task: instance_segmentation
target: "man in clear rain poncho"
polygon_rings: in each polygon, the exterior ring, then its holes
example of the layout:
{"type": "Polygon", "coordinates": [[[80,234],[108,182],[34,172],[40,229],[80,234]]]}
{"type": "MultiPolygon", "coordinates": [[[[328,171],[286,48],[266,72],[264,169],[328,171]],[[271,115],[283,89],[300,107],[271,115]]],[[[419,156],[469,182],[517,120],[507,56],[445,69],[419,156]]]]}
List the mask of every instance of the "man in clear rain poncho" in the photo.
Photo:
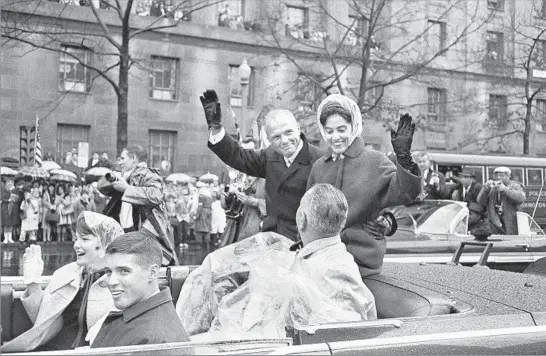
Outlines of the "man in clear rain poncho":
{"type": "MultiPolygon", "coordinates": [[[[295,253],[277,247],[291,244],[288,239],[273,233],[261,233],[239,244],[248,244],[251,239],[259,240],[265,234],[273,234],[269,239],[281,239],[280,243],[253,253],[248,253],[243,259],[253,254],[251,262],[247,264],[248,279],[234,290],[219,296],[217,287],[211,286],[217,299],[217,305],[204,298],[198,298],[201,292],[195,286],[203,287],[203,283],[197,283],[191,275],[188,279],[193,282],[184,285],[177,306],[178,313],[190,334],[207,333],[193,336],[191,340],[247,338],[286,338],[285,326],[293,327],[338,322],[372,320],[377,318],[374,296],[362,281],[358,267],[342,242],[339,235],[346,221],[348,205],[343,193],[329,184],[318,184],[306,192],[301,201],[296,217],[298,228],[304,247],[295,253]],[[203,308],[210,309],[213,319],[210,325],[200,324],[198,329],[188,317],[198,314],[203,308]]],[[[219,280],[217,275],[209,279],[212,284],[219,280]]],[[[241,262],[231,260],[232,266],[240,266],[241,262]]],[[[230,270],[224,266],[224,271],[230,270]]]]}

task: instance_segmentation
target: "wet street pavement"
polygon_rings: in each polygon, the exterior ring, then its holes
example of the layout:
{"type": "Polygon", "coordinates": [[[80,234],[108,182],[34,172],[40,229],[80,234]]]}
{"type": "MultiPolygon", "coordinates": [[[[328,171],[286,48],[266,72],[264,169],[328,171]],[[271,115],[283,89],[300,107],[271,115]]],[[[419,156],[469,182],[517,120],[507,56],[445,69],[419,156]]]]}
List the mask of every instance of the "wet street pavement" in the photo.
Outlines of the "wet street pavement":
{"type": "MultiPolygon", "coordinates": [[[[44,261],[44,271],[43,275],[50,275],[58,268],[68,263],[75,261],[76,257],[71,242],[57,243],[53,242],[48,244],[38,243],[42,248],[42,257],[44,261]]],[[[18,276],[22,275],[22,260],[25,249],[28,245],[18,244],[1,244],[1,276],[18,276]]],[[[177,252],[180,264],[185,265],[194,265],[201,264],[207,253],[200,244],[193,244],[190,242],[187,249],[179,248],[177,252]]]]}

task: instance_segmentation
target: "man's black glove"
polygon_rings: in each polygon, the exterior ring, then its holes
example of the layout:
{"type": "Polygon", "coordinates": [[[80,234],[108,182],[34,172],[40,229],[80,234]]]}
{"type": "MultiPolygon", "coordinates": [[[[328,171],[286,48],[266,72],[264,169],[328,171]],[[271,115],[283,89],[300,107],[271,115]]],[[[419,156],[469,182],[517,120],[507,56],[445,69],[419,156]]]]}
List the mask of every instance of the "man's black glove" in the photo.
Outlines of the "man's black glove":
{"type": "Polygon", "coordinates": [[[221,109],[221,105],[215,90],[210,90],[210,89],[203,93],[204,94],[200,98],[204,111],[208,127],[214,129],[218,129],[222,127],[221,122],[221,116],[222,118],[221,109]]]}
{"type": "Polygon", "coordinates": [[[405,169],[409,171],[414,171],[417,165],[416,165],[411,156],[411,148],[413,137],[415,130],[415,125],[412,121],[412,117],[408,112],[400,117],[400,120],[398,126],[397,131],[391,130],[391,141],[398,163],[405,169]]]}

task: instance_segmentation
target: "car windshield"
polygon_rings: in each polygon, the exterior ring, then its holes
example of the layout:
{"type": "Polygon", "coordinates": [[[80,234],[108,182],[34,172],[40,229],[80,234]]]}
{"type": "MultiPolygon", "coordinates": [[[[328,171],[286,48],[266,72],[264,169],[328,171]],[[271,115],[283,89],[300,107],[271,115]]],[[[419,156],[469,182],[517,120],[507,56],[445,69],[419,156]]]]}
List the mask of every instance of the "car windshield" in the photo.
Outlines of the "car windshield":
{"type": "Polygon", "coordinates": [[[439,234],[448,234],[451,223],[456,215],[464,208],[460,205],[454,203],[437,201],[431,202],[426,201],[416,204],[398,206],[392,209],[397,221],[399,229],[413,229],[416,227],[418,231],[422,233],[439,234]]]}

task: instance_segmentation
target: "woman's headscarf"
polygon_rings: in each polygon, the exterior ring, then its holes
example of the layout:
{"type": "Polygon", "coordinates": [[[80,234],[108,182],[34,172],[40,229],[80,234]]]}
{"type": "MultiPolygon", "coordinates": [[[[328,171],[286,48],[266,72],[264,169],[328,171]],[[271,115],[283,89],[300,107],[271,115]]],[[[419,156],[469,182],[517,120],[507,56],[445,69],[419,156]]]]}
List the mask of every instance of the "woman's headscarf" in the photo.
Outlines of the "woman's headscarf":
{"type": "Polygon", "coordinates": [[[111,218],[102,214],[87,211],[83,211],[79,216],[76,223],[76,231],[81,234],[92,234],[95,236],[99,237],[103,247],[106,248],[110,242],[119,236],[123,235],[124,231],[118,222],[111,218]]]}
{"type": "Polygon", "coordinates": [[[361,112],[357,104],[353,100],[346,96],[339,94],[332,94],[325,98],[318,107],[316,120],[321,134],[324,139],[326,139],[325,134],[324,128],[320,122],[320,117],[322,112],[325,105],[331,103],[335,103],[339,105],[348,111],[351,115],[351,124],[352,130],[351,135],[349,139],[348,145],[351,145],[355,139],[361,135],[363,129],[361,112]]]}

